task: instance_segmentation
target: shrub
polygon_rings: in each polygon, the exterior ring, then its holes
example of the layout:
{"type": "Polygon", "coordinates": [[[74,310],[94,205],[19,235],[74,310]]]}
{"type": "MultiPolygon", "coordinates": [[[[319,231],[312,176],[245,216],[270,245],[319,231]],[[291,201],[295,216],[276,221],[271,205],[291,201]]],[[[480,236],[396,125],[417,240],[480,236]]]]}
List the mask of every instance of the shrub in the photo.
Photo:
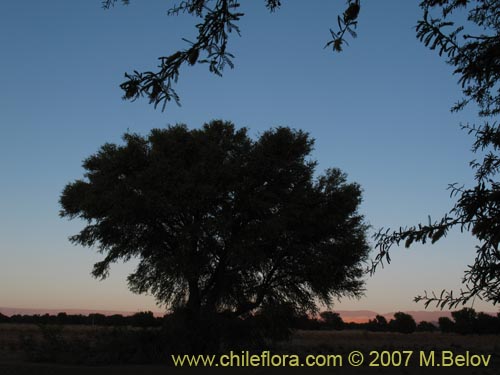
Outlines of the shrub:
{"type": "Polygon", "coordinates": [[[391,331],[403,333],[413,333],[416,329],[416,323],[412,316],[408,314],[402,312],[398,312],[394,314],[394,319],[390,320],[389,327],[391,331]]]}

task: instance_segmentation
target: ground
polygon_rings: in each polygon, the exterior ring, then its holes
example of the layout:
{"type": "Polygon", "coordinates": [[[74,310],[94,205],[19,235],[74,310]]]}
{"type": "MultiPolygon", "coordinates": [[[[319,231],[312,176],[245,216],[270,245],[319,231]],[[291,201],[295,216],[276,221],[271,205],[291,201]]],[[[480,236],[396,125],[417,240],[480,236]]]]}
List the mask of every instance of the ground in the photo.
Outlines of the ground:
{"type": "MultiPolygon", "coordinates": [[[[360,374],[471,374],[493,375],[499,373],[500,365],[500,335],[467,335],[435,333],[421,333],[405,334],[344,330],[346,331],[296,331],[290,341],[272,345],[271,353],[279,354],[298,354],[302,358],[310,354],[342,354],[343,360],[342,367],[285,369],[287,373],[293,372],[297,373],[360,374]],[[419,352],[423,352],[427,355],[431,352],[449,351],[456,355],[491,355],[491,361],[487,367],[455,366],[446,368],[440,367],[418,367],[419,352]],[[390,353],[408,351],[413,351],[410,366],[388,367],[379,366],[369,367],[365,364],[370,362],[377,364],[382,358],[376,359],[377,354],[371,351],[390,353]],[[365,355],[365,363],[362,367],[350,367],[347,362],[347,355],[354,350],[358,350],[365,355]]],[[[70,374],[112,375],[143,374],[153,375],[158,374],[208,373],[234,372],[234,369],[197,368],[193,369],[168,367],[164,365],[144,365],[80,366],[29,362],[23,353],[21,342],[23,337],[40,335],[39,328],[34,325],[12,324],[0,324],[0,375],[18,375],[45,374],[49,375],[70,374]]],[[[66,337],[88,337],[89,333],[104,329],[99,327],[81,326],[65,326],[63,332],[66,337]]],[[[277,368],[238,368],[238,374],[260,374],[285,372],[277,368]]]]}

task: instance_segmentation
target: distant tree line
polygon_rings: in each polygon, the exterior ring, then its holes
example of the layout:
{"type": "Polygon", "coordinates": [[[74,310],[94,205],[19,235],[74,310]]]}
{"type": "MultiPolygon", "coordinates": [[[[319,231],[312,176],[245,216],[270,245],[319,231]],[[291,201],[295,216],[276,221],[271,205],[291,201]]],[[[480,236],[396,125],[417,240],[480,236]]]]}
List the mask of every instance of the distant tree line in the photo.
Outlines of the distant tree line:
{"type": "Polygon", "coordinates": [[[421,321],[417,324],[413,317],[409,314],[401,312],[395,313],[393,318],[388,321],[384,316],[379,315],[365,323],[348,322],[344,322],[338,313],[327,311],[321,313],[319,319],[302,316],[295,318],[292,325],[294,329],[319,330],[325,329],[336,330],[366,330],[374,332],[397,332],[401,333],[428,332],[440,331],[444,333],[450,332],[464,334],[500,334],[500,313],[494,316],[481,312],[477,313],[473,308],[465,308],[451,313],[452,319],[445,317],[440,317],[437,323],[421,321]]]}
{"type": "Polygon", "coordinates": [[[139,312],[129,316],[124,316],[120,314],[106,315],[98,313],[93,313],[88,315],[76,314],[69,314],[61,312],[56,315],[51,315],[47,314],[41,315],[37,314],[33,315],[14,315],[8,317],[0,313],[0,323],[14,323],[31,324],[54,325],[58,324],[65,325],[89,325],[110,326],[119,327],[123,326],[146,327],[158,327],[162,325],[163,317],[155,317],[150,310],[145,312],[139,312]]]}
{"type": "MultiPolygon", "coordinates": [[[[378,315],[373,319],[365,323],[348,322],[344,322],[338,313],[329,311],[325,311],[320,314],[318,319],[305,316],[297,317],[293,325],[294,329],[323,330],[341,330],[345,329],[352,330],[366,330],[376,332],[390,332],[411,333],[426,326],[417,325],[413,317],[408,314],[400,312],[395,313],[393,318],[388,322],[384,316],[378,315]]],[[[426,323],[431,325],[435,331],[438,328],[430,323],[426,323]]],[[[422,329],[425,330],[432,330],[430,329],[422,329]]]]}
{"type": "MultiPolygon", "coordinates": [[[[481,312],[477,312],[472,308],[465,308],[451,313],[452,319],[445,317],[439,317],[437,324],[423,320],[417,324],[412,315],[401,312],[395,313],[393,318],[388,321],[384,316],[379,315],[365,323],[344,322],[340,314],[332,311],[322,311],[318,317],[311,317],[305,314],[289,317],[289,324],[293,329],[310,330],[366,330],[374,332],[395,332],[404,333],[440,331],[444,333],[477,334],[500,334],[500,313],[494,316],[481,312]]],[[[155,317],[151,311],[139,312],[129,316],[124,316],[120,314],[108,315],[97,313],[86,315],[73,315],[62,312],[55,315],[46,314],[42,315],[13,315],[9,317],[0,313],[0,323],[11,323],[53,325],[59,324],[64,325],[91,325],[121,327],[129,326],[136,327],[160,327],[171,317],[168,313],[162,317],[155,317]]]]}
{"type": "Polygon", "coordinates": [[[496,317],[482,312],[477,313],[473,308],[465,308],[461,310],[452,312],[452,319],[445,317],[439,318],[439,327],[442,332],[454,332],[464,334],[488,334],[493,333],[500,334],[500,313],[498,313],[496,317]]]}

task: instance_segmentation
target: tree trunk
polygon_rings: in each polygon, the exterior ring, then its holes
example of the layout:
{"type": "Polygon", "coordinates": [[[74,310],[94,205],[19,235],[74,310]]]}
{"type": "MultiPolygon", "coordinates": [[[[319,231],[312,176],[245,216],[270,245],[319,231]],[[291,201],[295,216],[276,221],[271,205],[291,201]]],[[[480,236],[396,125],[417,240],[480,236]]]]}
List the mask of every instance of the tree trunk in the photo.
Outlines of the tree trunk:
{"type": "Polygon", "coordinates": [[[194,322],[200,320],[201,301],[200,297],[200,293],[198,285],[198,281],[195,279],[191,279],[189,282],[189,296],[188,301],[186,306],[187,312],[187,318],[194,322]]]}

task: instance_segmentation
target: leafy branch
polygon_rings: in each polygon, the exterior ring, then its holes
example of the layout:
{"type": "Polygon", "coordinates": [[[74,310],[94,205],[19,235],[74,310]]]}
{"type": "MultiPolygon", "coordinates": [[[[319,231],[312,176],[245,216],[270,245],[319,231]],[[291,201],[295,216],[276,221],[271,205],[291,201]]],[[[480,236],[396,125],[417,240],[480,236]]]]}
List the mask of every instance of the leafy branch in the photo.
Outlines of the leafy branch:
{"type": "Polygon", "coordinates": [[[480,116],[491,116],[500,113],[500,94],[498,83],[500,76],[500,36],[496,33],[489,35],[485,34],[473,35],[464,33],[464,25],[457,27],[447,32],[446,29],[454,27],[455,23],[447,19],[456,9],[465,8],[470,3],[476,3],[469,11],[468,20],[483,28],[488,28],[498,31],[500,19],[497,1],[468,1],[462,0],[448,1],[444,0],[438,1],[427,0],[420,3],[424,11],[423,19],[418,22],[416,27],[417,37],[424,45],[432,50],[437,49],[440,56],[446,55],[448,64],[455,67],[454,74],[459,76],[458,82],[462,88],[464,96],[451,110],[456,111],[462,110],[471,101],[476,102],[480,107],[480,116]],[[430,14],[432,7],[442,6],[442,17],[432,18],[430,14]],[[463,43],[459,41],[459,36],[463,38],[463,43]]]}
{"type": "MultiPolygon", "coordinates": [[[[476,138],[471,149],[475,153],[483,153],[482,159],[470,161],[470,165],[475,171],[475,186],[468,188],[454,184],[450,185],[451,197],[458,199],[452,209],[440,220],[423,225],[401,228],[397,231],[386,230],[382,229],[374,236],[378,253],[372,262],[371,273],[384,262],[390,263],[390,248],[403,242],[407,248],[416,242],[425,243],[429,240],[433,243],[446,236],[450,229],[456,227],[462,231],[468,231],[479,241],[474,261],[464,272],[462,283],[465,287],[457,295],[450,291],[443,291],[439,294],[432,292],[417,296],[414,300],[418,302],[423,301],[426,307],[432,303],[441,308],[447,306],[451,308],[478,298],[495,304],[500,302],[500,184],[497,179],[500,168],[500,129],[498,123],[485,121],[483,125],[463,125],[461,127],[476,138]]],[[[420,5],[424,12],[422,20],[418,22],[416,29],[418,39],[431,50],[437,50],[440,56],[447,56],[446,62],[455,68],[453,73],[457,75],[465,97],[453,107],[452,111],[460,111],[469,103],[475,103],[479,108],[479,115],[485,118],[500,114],[500,93],[499,89],[500,71],[500,5],[498,1],[464,0],[423,0],[420,5]],[[464,10],[468,12],[467,20],[475,24],[474,31],[483,29],[483,33],[476,35],[465,34],[465,24],[456,28],[450,18],[456,10],[464,10]],[[442,11],[439,17],[429,16],[436,9],[442,11]]]]}
{"type": "MultiPolygon", "coordinates": [[[[139,98],[145,96],[154,107],[160,106],[164,111],[168,102],[173,101],[180,105],[180,98],[174,87],[179,78],[181,67],[185,65],[192,66],[196,64],[207,64],[211,73],[221,76],[225,67],[234,68],[233,60],[234,55],[228,52],[229,34],[235,32],[240,36],[240,30],[237,23],[244,14],[238,11],[241,3],[237,0],[186,0],[174,6],[168,11],[168,15],[190,14],[203,19],[197,26],[198,34],[195,41],[183,40],[189,44],[187,48],[159,58],[160,63],[156,72],[150,71],[140,72],[136,70],[125,74],[126,81],[119,85],[124,92],[123,99],[134,101],[139,98]]],[[[355,29],[360,8],[360,0],[349,0],[347,8],[338,20],[339,32],[330,29],[332,40],[327,43],[325,47],[333,46],[334,51],[342,51],[342,43],[347,43],[344,36],[347,32],[356,38],[355,29]]],[[[281,7],[281,0],[266,0],[266,6],[272,13],[281,7]]],[[[101,3],[105,9],[111,8],[119,0],[105,0],[101,3]]],[[[122,0],[122,4],[128,4],[129,0],[122,0]]]]}
{"type": "Polygon", "coordinates": [[[343,44],[348,44],[344,36],[348,32],[353,38],[357,38],[357,34],[354,30],[357,26],[357,19],[359,14],[360,8],[360,0],[353,1],[349,1],[348,7],[343,14],[341,18],[340,14],[337,18],[338,28],[336,32],[330,29],[332,39],[325,45],[325,48],[332,46],[334,52],[341,52],[343,48],[343,44]]]}

